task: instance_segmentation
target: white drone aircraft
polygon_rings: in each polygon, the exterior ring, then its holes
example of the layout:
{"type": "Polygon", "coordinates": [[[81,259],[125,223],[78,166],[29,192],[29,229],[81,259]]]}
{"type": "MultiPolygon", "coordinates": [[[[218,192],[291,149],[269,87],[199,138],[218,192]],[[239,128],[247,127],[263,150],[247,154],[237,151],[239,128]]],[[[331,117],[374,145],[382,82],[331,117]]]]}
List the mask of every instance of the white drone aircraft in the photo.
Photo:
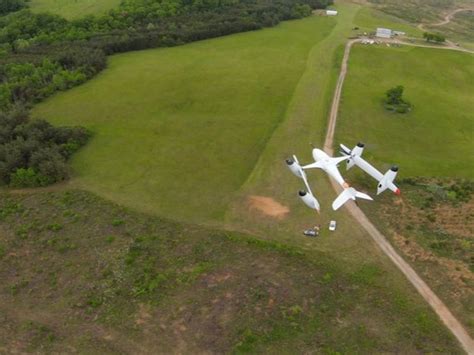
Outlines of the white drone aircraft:
{"type": "Polygon", "coordinates": [[[352,151],[341,144],[343,157],[331,157],[321,150],[314,147],[312,154],[315,162],[301,167],[295,155],[292,159],[287,159],[286,162],[290,170],[297,176],[303,179],[307,191],[299,191],[299,196],[307,206],[318,211],[320,210],[320,205],[318,201],[311,191],[307,179],[305,169],[319,168],[326,172],[332,178],[344,188],[344,191],[336,198],[332,204],[332,208],[336,210],[349,200],[355,200],[358,198],[369,200],[373,200],[370,196],[351,187],[345,182],[338,169],[338,164],[347,160],[347,169],[350,169],[355,164],[379,181],[378,190],[378,194],[388,188],[399,194],[399,189],[392,183],[398,171],[398,167],[392,167],[384,176],[376,169],[363,159],[361,157],[364,145],[360,142],[352,151]]]}

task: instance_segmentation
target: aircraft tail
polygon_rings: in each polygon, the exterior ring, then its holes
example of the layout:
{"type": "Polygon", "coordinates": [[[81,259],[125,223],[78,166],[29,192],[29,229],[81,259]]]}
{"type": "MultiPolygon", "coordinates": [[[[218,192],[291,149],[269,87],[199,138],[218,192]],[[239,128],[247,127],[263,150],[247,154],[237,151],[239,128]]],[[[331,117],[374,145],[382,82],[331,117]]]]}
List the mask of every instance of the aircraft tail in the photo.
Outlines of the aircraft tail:
{"type": "Polygon", "coordinates": [[[397,166],[393,166],[390,170],[388,170],[380,181],[377,187],[377,195],[379,194],[388,188],[398,195],[400,194],[400,190],[393,182],[396,176],[398,171],[398,167],[397,166]]]}
{"type": "Polygon", "coordinates": [[[338,209],[349,200],[356,200],[357,198],[369,200],[373,199],[368,195],[364,193],[360,192],[355,189],[351,187],[344,189],[344,191],[336,198],[332,204],[333,211],[338,209]]]}

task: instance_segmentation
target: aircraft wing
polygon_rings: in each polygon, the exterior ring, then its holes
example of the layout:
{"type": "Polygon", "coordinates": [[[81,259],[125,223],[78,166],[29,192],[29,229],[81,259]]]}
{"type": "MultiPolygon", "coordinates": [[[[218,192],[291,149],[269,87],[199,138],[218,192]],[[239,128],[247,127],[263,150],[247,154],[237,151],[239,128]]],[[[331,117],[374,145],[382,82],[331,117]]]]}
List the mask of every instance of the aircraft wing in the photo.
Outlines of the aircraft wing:
{"type": "Polygon", "coordinates": [[[335,165],[339,164],[339,163],[347,160],[350,159],[350,156],[343,156],[341,157],[337,157],[331,158],[331,163],[332,161],[335,165]]]}
{"type": "Polygon", "coordinates": [[[358,156],[355,156],[351,158],[353,159],[355,164],[365,172],[376,180],[378,181],[382,180],[383,176],[384,175],[380,172],[374,167],[369,163],[362,158],[358,156]]]}
{"type": "MultiPolygon", "coordinates": [[[[302,180],[303,180],[308,192],[312,195],[314,196],[309,185],[305,171],[303,169],[305,168],[300,166],[300,172],[302,180]]],[[[298,164],[299,167],[299,163],[297,158],[294,154],[293,157],[294,161],[298,164]]]]}
{"type": "Polygon", "coordinates": [[[318,168],[322,168],[322,166],[321,162],[317,162],[313,163],[303,166],[302,167],[303,170],[307,169],[318,168]]]}
{"type": "Polygon", "coordinates": [[[333,178],[342,186],[344,186],[345,182],[343,178],[340,173],[336,164],[328,164],[326,167],[326,172],[333,178]]]}

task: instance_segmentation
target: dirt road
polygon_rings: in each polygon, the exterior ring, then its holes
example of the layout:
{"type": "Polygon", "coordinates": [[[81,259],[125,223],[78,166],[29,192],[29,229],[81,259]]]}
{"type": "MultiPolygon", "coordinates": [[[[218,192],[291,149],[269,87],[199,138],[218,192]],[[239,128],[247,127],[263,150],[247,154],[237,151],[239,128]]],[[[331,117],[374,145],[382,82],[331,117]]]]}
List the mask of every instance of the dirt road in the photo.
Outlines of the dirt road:
{"type": "MultiPolygon", "coordinates": [[[[419,293],[433,309],[448,328],[458,340],[465,351],[469,354],[474,354],[474,342],[459,321],[455,318],[447,307],[413,269],[395,250],[380,231],[374,226],[363,212],[354,202],[350,201],[345,206],[349,212],[365,229],[380,248],[393,262],[413,285],[419,293]]],[[[330,113],[327,132],[324,144],[324,149],[328,154],[333,155],[333,142],[341,93],[345,77],[347,72],[347,68],[350,51],[354,43],[360,42],[358,39],[348,41],[346,45],[341,68],[335,91],[330,113]]],[[[343,188],[337,184],[333,179],[330,179],[333,187],[339,194],[343,188]]]]}
{"type": "Polygon", "coordinates": [[[465,11],[474,11],[474,7],[469,7],[465,8],[459,8],[452,11],[446,14],[443,20],[437,23],[425,24],[421,23],[417,26],[420,30],[425,31],[427,31],[424,25],[427,25],[433,27],[444,26],[442,25],[448,24],[457,13],[465,11]]]}
{"type": "MultiPolygon", "coordinates": [[[[428,26],[435,27],[442,26],[448,24],[457,13],[465,11],[474,11],[474,5],[473,7],[459,8],[452,11],[446,14],[443,20],[437,23],[426,24],[420,23],[417,27],[422,31],[427,32],[430,31],[423,26],[428,26]]],[[[445,40],[446,44],[453,49],[457,47],[456,44],[449,40],[445,40]]],[[[462,50],[468,52],[473,53],[472,51],[461,49],[462,50]]]]}

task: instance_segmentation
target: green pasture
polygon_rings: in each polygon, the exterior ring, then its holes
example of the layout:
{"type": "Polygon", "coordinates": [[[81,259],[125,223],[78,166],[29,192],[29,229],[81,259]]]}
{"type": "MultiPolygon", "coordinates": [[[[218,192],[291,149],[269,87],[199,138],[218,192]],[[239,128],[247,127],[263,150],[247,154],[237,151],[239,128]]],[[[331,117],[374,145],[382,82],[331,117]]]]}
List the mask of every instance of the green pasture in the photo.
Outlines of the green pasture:
{"type": "Polygon", "coordinates": [[[35,12],[50,12],[64,17],[68,19],[75,19],[83,16],[103,13],[119,5],[121,0],[30,0],[29,7],[35,12]]]}
{"type": "Polygon", "coordinates": [[[410,47],[395,48],[355,46],[351,54],[348,73],[344,86],[336,133],[337,141],[353,147],[359,140],[366,143],[366,156],[377,166],[384,170],[394,163],[400,166],[400,177],[417,176],[458,177],[472,178],[474,170],[474,143],[473,136],[474,114],[474,81],[474,59],[472,55],[453,51],[410,47]],[[413,104],[412,112],[402,115],[386,111],[383,106],[383,101],[386,90],[397,85],[403,85],[405,89],[404,98],[413,104]]]}
{"type": "Polygon", "coordinates": [[[356,33],[366,32],[368,33],[375,32],[377,27],[383,27],[405,32],[407,36],[414,37],[422,37],[423,32],[414,25],[408,22],[396,17],[377,10],[371,7],[362,7],[355,16],[354,23],[359,29],[356,33]]]}
{"type": "Polygon", "coordinates": [[[76,184],[123,203],[161,215],[179,219],[201,221],[223,218],[226,207],[233,195],[247,179],[272,133],[285,116],[285,112],[296,85],[305,68],[308,54],[313,46],[329,34],[336,23],[333,18],[311,17],[304,20],[285,22],[275,28],[204,41],[174,48],[150,50],[119,55],[110,58],[108,68],[95,79],[79,87],[58,95],[36,107],[33,115],[43,117],[58,125],[83,125],[92,130],[94,138],[73,160],[76,184]]]}

